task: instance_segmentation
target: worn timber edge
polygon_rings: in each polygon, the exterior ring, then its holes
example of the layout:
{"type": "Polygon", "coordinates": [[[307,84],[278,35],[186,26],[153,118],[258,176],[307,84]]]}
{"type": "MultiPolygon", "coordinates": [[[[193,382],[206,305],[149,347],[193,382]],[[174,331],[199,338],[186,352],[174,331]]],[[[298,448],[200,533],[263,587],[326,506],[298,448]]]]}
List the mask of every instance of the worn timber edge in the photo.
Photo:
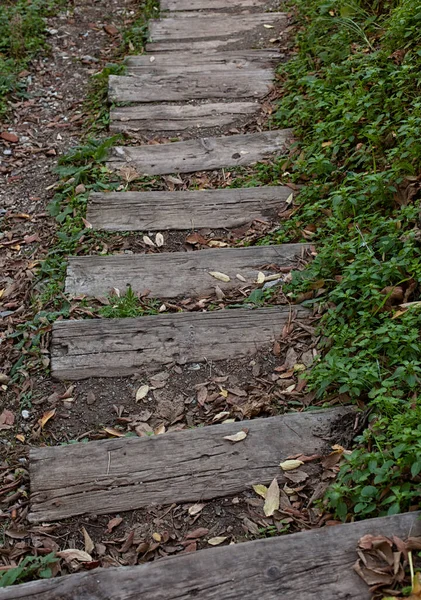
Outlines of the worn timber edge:
{"type": "Polygon", "coordinates": [[[139,231],[186,230],[198,228],[230,228],[250,223],[256,219],[272,220],[275,214],[292,199],[292,190],[286,186],[265,186],[253,188],[234,188],[203,190],[144,192],[111,192],[103,193],[95,192],[90,194],[87,210],[87,219],[94,229],[102,229],[112,231],[139,231]]]}
{"type": "Polygon", "coordinates": [[[150,175],[177,173],[184,173],[228,167],[249,165],[272,156],[276,153],[285,151],[289,142],[292,138],[292,130],[286,129],[239,135],[201,138],[193,140],[163,144],[139,146],[135,147],[121,146],[112,148],[107,166],[112,169],[120,169],[124,166],[130,165],[141,174],[150,175]]]}
{"type": "Polygon", "coordinates": [[[338,408],[324,411],[297,413],[192,429],[150,437],[100,441],[57,447],[34,448],[30,454],[31,509],[28,519],[35,522],[61,519],[82,514],[99,514],[136,509],[152,504],[170,504],[174,502],[202,501],[242,492],[257,483],[267,484],[276,476],[282,482],[286,481],[278,464],[292,454],[302,453],[310,455],[323,453],[327,446],[325,439],[332,436],[332,424],[353,412],[352,408],[338,408]],[[236,445],[223,437],[244,430],[248,431],[247,437],[236,445]]]}
{"type": "Polygon", "coordinates": [[[129,285],[136,292],[149,291],[148,297],[159,298],[176,298],[185,295],[193,297],[214,293],[217,285],[224,292],[255,284],[260,271],[267,276],[278,276],[282,283],[282,273],[277,273],[276,268],[291,267],[309,246],[305,244],[285,244],[277,246],[262,246],[239,248],[208,249],[189,252],[103,256],[95,255],[69,258],[66,281],[66,292],[73,295],[105,296],[114,288],[118,288],[123,294],[129,285]],[[217,280],[209,274],[215,271],[222,272],[231,279],[227,282],[217,280]],[[237,275],[244,279],[239,281],[237,275]]]}
{"type": "Polygon", "coordinates": [[[204,550],[164,559],[139,566],[101,569],[54,579],[32,582],[0,591],[0,600],[87,600],[143,600],[187,600],[194,597],[203,600],[232,600],[237,597],[246,600],[273,600],[277,598],[285,600],[370,600],[371,594],[368,586],[359,577],[352,568],[358,557],[356,551],[358,540],[366,534],[393,536],[404,538],[421,535],[421,512],[415,512],[347,524],[234,545],[204,550]]]}
{"type": "Polygon", "coordinates": [[[222,310],[206,313],[181,313],[134,318],[56,321],[53,326],[51,357],[52,375],[58,379],[73,380],[91,377],[108,377],[130,375],[147,365],[162,365],[174,362],[179,364],[239,358],[252,355],[278,338],[285,323],[295,317],[304,318],[311,314],[308,310],[299,306],[280,306],[253,310],[247,309],[222,310]]]}

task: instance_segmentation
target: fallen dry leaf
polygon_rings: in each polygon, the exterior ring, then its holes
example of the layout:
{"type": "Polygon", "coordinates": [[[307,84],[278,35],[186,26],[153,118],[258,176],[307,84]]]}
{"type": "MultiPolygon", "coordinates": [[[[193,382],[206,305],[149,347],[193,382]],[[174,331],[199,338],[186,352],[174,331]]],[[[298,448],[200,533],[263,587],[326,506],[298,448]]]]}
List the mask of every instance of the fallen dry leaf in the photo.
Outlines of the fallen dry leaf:
{"type": "Polygon", "coordinates": [[[256,283],[259,284],[261,284],[265,282],[265,278],[266,278],[264,273],[262,272],[258,272],[256,283]]]}
{"type": "Polygon", "coordinates": [[[228,282],[230,281],[230,277],[227,275],[223,273],[215,271],[211,272],[209,272],[210,275],[216,279],[217,279],[223,282],[228,282]]]}
{"type": "Polygon", "coordinates": [[[187,539],[197,539],[203,537],[209,533],[209,529],[201,527],[194,530],[188,533],[185,537],[187,539]]]}
{"type": "Polygon", "coordinates": [[[274,478],[267,491],[264,505],[263,510],[265,515],[268,517],[273,515],[275,511],[279,509],[280,501],[280,492],[278,482],[276,478],[274,478]]]}
{"type": "Polygon", "coordinates": [[[259,484],[255,485],[253,485],[253,488],[256,493],[261,496],[265,499],[267,494],[268,489],[266,486],[259,484]]]}
{"type": "Polygon", "coordinates": [[[242,430],[237,433],[233,435],[228,436],[224,436],[224,440],[225,439],[234,443],[244,440],[247,436],[248,435],[248,431],[244,430],[242,430]]]}
{"type": "Polygon", "coordinates": [[[108,522],[107,527],[107,533],[111,533],[116,527],[122,523],[123,519],[124,518],[119,517],[115,517],[108,522]]]}
{"type": "Polygon", "coordinates": [[[125,434],[122,432],[114,428],[111,427],[107,427],[103,429],[103,431],[115,437],[125,437],[125,434]]]}
{"type": "Polygon", "coordinates": [[[162,247],[164,244],[164,238],[162,234],[161,233],[157,233],[155,237],[155,243],[157,247],[162,247]]]}
{"type": "Polygon", "coordinates": [[[14,426],[15,418],[15,414],[10,411],[6,409],[4,409],[0,416],[0,430],[5,429],[9,429],[14,426]]]}
{"type": "Polygon", "coordinates": [[[205,504],[203,503],[197,503],[189,507],[188,511],[189,515],[194,516],[202,511],[205,506],[205,504]]]}
{"type": "Polygon", "coordinates": [[[75,549],[67,549],[57,552],[57,556],[64,559],[67,563],[73,560],[77,560],[79,562],[92,562],[92,557],[86,552],[81,550],[75,549]]]}
{"type": "Polygon", "coordinates": [[[228,539],[226,536],[216,536],[218,537],[214,537],[208,540],[208,544],[212,545],[213,546],[219,545],[221,544],[228,539]]]}
{"type": "Polygon", "coordinates": [[[143,385],[139,387],[136,393],[136,401],[138,402],[146,397],[149,392],[150,389],[148,385],[143,385]]]}
{"type": "Polygon", "coordinates": [[[302,462],[304,461],[296,460],[287,460],[285,461],[280,463],[280,468],[284,471],[288,471],[296,469],[305,463],[302,462]]]}
{"type": "Polygon", "coordinates": [[[95,547],[95,545],[93,541],[84,527],[82,525],[82,531],[84,538],[85,551],[87,554],[91,554],[95,547]]]}
{"type": "Polygon", "coordinates": [[[153,242],[149,236],[145,235],[144,237],[143,235],[143,242],[147,245],[153,247],[155,247],[155,243],[153,242]]]}
{"type": "Polygon", "coordinates": [[[42,417],[38,420],[38,422],[42,429],[51,418],[53,418],[56,413],[56,409],[52,409],[50,410],[45,412],[42,417]]]}

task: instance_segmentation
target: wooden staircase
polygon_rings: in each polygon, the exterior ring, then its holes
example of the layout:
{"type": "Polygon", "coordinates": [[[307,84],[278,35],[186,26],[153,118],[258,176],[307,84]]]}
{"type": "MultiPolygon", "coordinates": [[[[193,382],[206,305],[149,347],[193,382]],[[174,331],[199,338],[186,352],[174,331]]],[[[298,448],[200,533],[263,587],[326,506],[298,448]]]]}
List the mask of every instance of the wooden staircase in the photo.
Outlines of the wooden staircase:
{"type": "MultiPolygon", "coordinates": [[[[139,175],[181,174],[249,165],[283,152],[292,136],[290,130],[266,131],[222,135],[220,129],[252,125],[271,86],[280,55],[271,48],[270,38],[278,38],[286,26],[286,14],[266,11],[267,0],[232,0],[227,11],[227,0],[161,0],[162,18],[150,21],[150,41],[145,55],[127,59],[127,75],[110,77],[110,100],[132,104],[112,109],[110,130],[144,136],[183,135],[183,142],[113,147],[107,164],[110,169],[134,168],[139,175]]],[[[268,484],[275,478],[286,483],[278,464],[292,455],[323,453],[331,424],[353,411],[348,407],[208,426],[144,438],[124,438],[32,450],[30,455],[31,501],[29,520],[35,523],[63,519],[80,515],[115,513],[149,505],[194,502],[240,493],[255,484],[268,484]],[[235,445],[227,437],[246,431],[247,437],[235,445]]],[[[193,598],[227,600],[237,598],[267,600],[331,600],[370,599],[369,590],[352,570],[358,538],[367,533],[403,536],[421,534],[418,516],[413,513],[211,549],[133,567],[88,571],[67,577],[25,584],[0,591],[0,600],[22,599],[51,600],[165,600],[193,598]]],[[[254,355],[275,341],[292,316],[305,319],[309,312],[304,307],[279,307],[168,314],[129,319],[69,320],[54,323],[51,359],[53,377],[63,380],[130,375],[147,366],[231,359],[254,355]]],[[[150,297],[166,299],[196,296],[212,292],[217,284],[224,293],[256,281],[260,272],[273,275],[273,268],[292,267],[308,246],[303,244],[283,245],[136,255],[69,257],[66,292],[73,295],[104,296],[114,287],[123,290],[129,285],[136,292],[150,291],[150,297]],[[215,281],[212,272],[222,272],[228,279],[215,281]]],[[[292,191],[286,186],[253,188],[149,192],[94,193],[89,199],[87,219],[95,230],[147,232],[235,227],[275,214],[288,202],[292,191]]]]}

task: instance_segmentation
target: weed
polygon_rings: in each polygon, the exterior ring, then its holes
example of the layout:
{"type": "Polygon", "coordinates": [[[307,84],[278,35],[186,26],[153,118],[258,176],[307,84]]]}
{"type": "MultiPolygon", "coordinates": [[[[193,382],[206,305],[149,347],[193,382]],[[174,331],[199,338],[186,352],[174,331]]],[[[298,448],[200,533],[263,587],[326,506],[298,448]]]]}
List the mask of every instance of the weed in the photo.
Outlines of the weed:
{"type": "Polygon", "coordinates": [[[20,563],[17,567],[8,570],[0,573],[0,588],[4,588],[11,585],[18,584],[35,579],[44,578],[51,578],[53,574],[51,568],[58,560],[53,552],[44,556],[39,556],[27,555],[20,563]]]}
{"type": "Polygon", "coordinates": [[[147,301],[142,300],[132,289],[129,285],[126,292],[124,295],[112,297],[109,305],[102,307],[99,312],[102,317],[109,318],[130,318],[147,315],[154,315],[159,313],[159,302],[151,300],[147,301]]]}

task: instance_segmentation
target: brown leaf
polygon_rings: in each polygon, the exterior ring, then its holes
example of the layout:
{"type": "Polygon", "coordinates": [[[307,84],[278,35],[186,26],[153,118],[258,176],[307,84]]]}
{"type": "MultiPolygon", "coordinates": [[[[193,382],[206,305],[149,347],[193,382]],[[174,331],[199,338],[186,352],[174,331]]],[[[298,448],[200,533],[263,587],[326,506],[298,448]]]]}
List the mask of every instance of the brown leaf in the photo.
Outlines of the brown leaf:
{"type": "Polygon", "coordinates": [[[5,131],[1,133],[0,136],[3,140],[13,143],[17,143],[19,141],[19,137],[15,134],[7,132],[5,132],[5,131]]]}
{"type": "Polygon", "coordinates": [[[186,238],[186,243],[193,245],[207,245],[207,241],[203,236],[198,233],[194,232],[196,233],[189,234],[186,238]]]}
{"type": "Polygon", "coordinates": [[[129,534],[126,540],[119,550],[120,553],[124,553],[128,551],[131,547],[133,545],[134,535],[135,537],[135,532],[133,529],[129,534]]]}
{"type": "Polygon", "coordinates": [[[208,395],[208,391],[206,387],[204,386],[203,386],[198,390],[197,397],[197,401],[200,406],[203,406],[205,403],[207,399],[208,395]]]}
{"type": "Polygon", "coordinates": [[[103,431],[115,437],[125,437],[125,433],[122,432],[114,428],[110,427],[107,427],[103,429],[103,431]]]}
{"type": "Polygon", "coordinates": [[[111,533],[116,527],[122,523],[123,519],[124,518],[119,517],[115,517],[108,522],[107,527],[107,533],[111,533]]]}
{"type": "Polygon", "coordinates": [[[200,527],[188,533],[185,537],[186,541],[188,539],[196,539],[201,538],[208,534],[209,533],[209,529],[201,527],[200,527]]]}
{"type": "Polygon", "coordinates": [[[82,531],[84,538],[85,552],[89,554],[91,554],[95,547],[95,545],[93,541],[84,527],[82,525],[82,531]]]}
{"type": "Polygon", "coordinates": [[[53,418],[56,413],[56,409],[52,409],[50,410],[45,412],[42,417],[38,420],[38,422],[42,429],[51,418],[53,418]]]}
{"type": "Polygon", "coordinates": [[[15,414],[10,411],[6,409],[4,409],[0,416],[0,430],[4,429],[8,429],[12,427],[14,425],[15,419],[15,414]]]}
{"type": "Polygon", "coordinates": [[[81,550],[73,549],[66,549],[57,553],[57,555],[61,558],[65,559],[66,562],[71,562],[72,560],[76,560],[79,562],[92,562],[92,557],[86,552],[81,550]]]}
{"type": "Polygon", "coordinates": [[[116,36],[119,32],[119,31],[115,25],[111,24],[107,24],[103,26],[104,31],[109,35],[112,36],[116,36]]]}

